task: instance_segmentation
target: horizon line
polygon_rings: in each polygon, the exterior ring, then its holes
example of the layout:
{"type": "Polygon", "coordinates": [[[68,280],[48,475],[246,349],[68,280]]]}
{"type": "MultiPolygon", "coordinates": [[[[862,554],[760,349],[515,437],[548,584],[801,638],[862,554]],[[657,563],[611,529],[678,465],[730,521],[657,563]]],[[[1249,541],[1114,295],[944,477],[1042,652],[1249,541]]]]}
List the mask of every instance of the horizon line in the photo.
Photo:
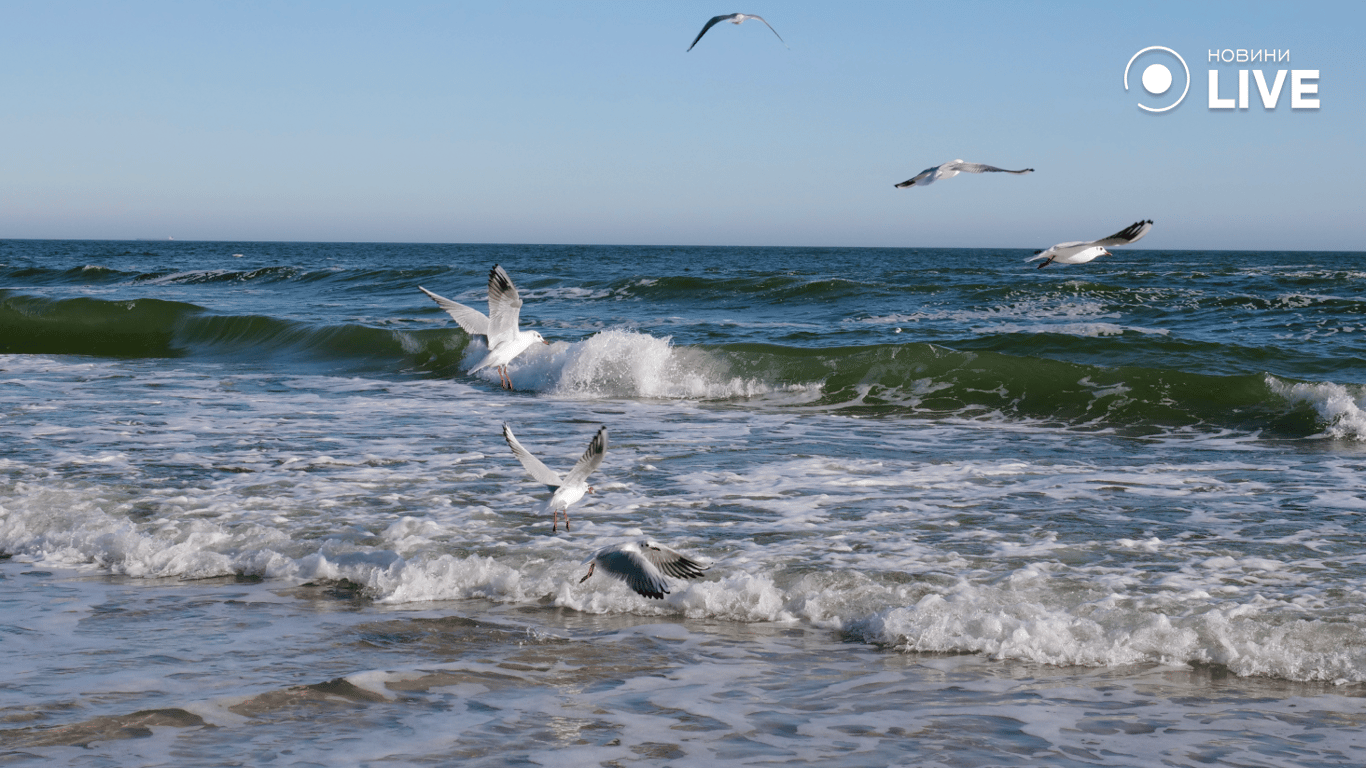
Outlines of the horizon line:
{"type": "MultiPolygon", "coordinates": [[[[436,241],[340,240],[237,240],[153,238],[38,238],[0,237],[0,242],[18,241],[33,242],[84,242],[225,244],[232,243],[283,244],[374,245],[566,247],[671,248],[716,248],[849,249],[904,250],[930,249],[947,250],[1035,250],[1029,246],[924,246],[800,245],[750,245],[607,243],[458,242],[436,241]]],[[[1200,248],[1151,248],[1125,247],[1126,252],[1168,251],[1175,252],[1188,251],[1238,253],[1274,252],[1297,253],[1329,253],[1366,254],[1366,251],[1331,249],[1242,248],[1232,249],[1200,248]]]]}

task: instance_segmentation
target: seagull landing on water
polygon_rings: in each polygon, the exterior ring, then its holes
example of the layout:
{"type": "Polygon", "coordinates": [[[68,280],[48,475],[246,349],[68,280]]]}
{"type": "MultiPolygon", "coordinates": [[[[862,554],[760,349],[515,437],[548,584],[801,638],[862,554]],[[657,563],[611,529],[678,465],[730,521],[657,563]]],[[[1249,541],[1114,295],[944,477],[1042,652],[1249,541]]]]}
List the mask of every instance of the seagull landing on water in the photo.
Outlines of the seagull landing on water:
{"type": "Polygon", "coordinates": [[[970,163],[957,159],[938,166],[926,169],[912,178],[893,186],[897,188],[928,186],[938,180],[951,178],[961,173],[975,173],[996,172],[1016,174],[1025,174],[1033,172],[1032,168],[1020,170],[1009,170],[979,163],[970,163]]]}
{"type": "Polygon", "coordinates": [[[1080,264],[1089,262],[1102,255],[1112,255],[1105,247],[1125,245],[1138,241],[1153,227],[1152,219],[1137,222],[1122,230],[1108,237],[1089,242],[1073,241],[1057,244],[1045,250],[1036,251],[1034,256],[1025,261],[1044,260],[1038,267],[1043,268],[1054,262],[1064,264],[1080,264]]]}
{"type": "Polygon", "coordinates": [[[475,309],[435,294],[419,285],[419,289],[431,298],[454,319],[469,335],[485,335],[489,351],[484,359],[470,370],[471,374],[487,367],[494,367],[498,373],[502,387],[511,390],[513,386],[506,369],[510,362],[534,343],[550,344],[538,332],[518,330],[520,309],[523,303],[513,283],[500,265],[494,265],[489,274],[488,294],[489,312],[487,316],[475,309]]]}
{"type": "Polygon", "coordinates": [[[751,14],[733,13],[732,14],[720,15],[711,18],[704,26],[687,50],[690,51],[705,34],[709,30],[718,23],[725,21],[729,21],[737,26],[745,21],[752,19],[760,21],[770,28],[778,38],[786,46],[785,42],[765,19],[759,16],[751,14]]]}
{"type": "Polygon", "coordinates": [[[591,563],[588,572],[579,582],[582,583],[592,576],[596,567],[601,565],[608,574],[625,582],[635,592],[648,598],[661,599],[670,592],[667,576],[682,579],[692,579],[701,578],[710,565],[699,563],[668,547],[648,539],[635,542],[613,545],[599,550],[584,562],[591,563]]]}
{"type": "Polygon", "coordinates": [[[551,499],[542,507],[553,512],[552,532],[557,530],[559,513],[563,510],[567,532],[569,528],[568,506],[580,500],[585,494],[595,490],[586,483],[587,477],[602,463],[608,443],[606,426],[601,427],[579,460],[566,476],[562,477],[531,454],[516,438],[508,425],[503,424],[503,435],[514,454],[532,477],[553,492],[551,499]]]}

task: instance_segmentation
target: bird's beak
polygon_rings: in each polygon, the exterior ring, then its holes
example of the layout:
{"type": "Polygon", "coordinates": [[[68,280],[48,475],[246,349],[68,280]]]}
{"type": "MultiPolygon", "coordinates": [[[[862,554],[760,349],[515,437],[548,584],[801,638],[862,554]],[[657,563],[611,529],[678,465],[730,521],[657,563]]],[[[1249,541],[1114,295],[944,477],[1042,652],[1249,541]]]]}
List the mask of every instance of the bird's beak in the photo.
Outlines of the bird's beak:
{"type": "Polygon", "coordinates": [[[549,345],[552,343],[547,340],[543,338],[542,340],[543,344],[548,345],[549,345]]]}

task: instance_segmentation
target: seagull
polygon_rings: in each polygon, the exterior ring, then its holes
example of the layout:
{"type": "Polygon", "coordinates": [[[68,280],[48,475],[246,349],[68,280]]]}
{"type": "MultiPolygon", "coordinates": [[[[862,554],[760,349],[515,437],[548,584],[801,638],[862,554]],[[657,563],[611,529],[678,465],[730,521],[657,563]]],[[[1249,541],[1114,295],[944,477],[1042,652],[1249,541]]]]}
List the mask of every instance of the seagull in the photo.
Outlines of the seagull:
{"type": "Polygon", "coordinates": [[[586,484],[586,479],[602,463],[608,443],[606,426],[601,427],[579,460],[566,476],[562,477],[531,454],[514,436],[506,422],[503,426],[503,435],[514,454],[533,478],[547,486],[554,493],[542,510],[549,509],[553,514],[552,531],[557,531],[559,511],[564,511],[566,532],[569,528],[568,506],[580,500],[587,493],[591,493],[595,490],[586,484]]]}
{"type": "Polygon", "coordinates": [[[489,317],[475,309],[442,297],[420,286],[418,288],[431,298],[454,319],[469,335],[485,335],[489,350],[484,359],[470,370],[471,374],[488,367],[497,369],[502,387],[511,391],[513,387],[506,366],[534,342],[549,344],[537,331],[518,331],[520,309],[523,302],[505,270],[496,264],[490,271],[488,289],[489,317]]]}
{"type": "Polygon", "coordinates": [[[579,582],[582,583],[592,576],[597,565],[602,565],[607,574],[624,581],[635,592],[648,598],[661,599],[670,592],[666,576],[682,579],[694,579],[702,577],[710,565],[704,565],[668,547],[647,538],[636,542],[623,543],[601,548],[583,563],[591,563],[588,572],[579,582]]]}
{"type": "Polygon", "coordinates": [[[961,173],[1001,172],[1015,174],[1025,174],[1033,172],[1032,168],[1020,170],[1009,170],[979,163],[967,163],[961,159],[957,159],[938,166],[926,169],[912,178],[893,186],[897,188],[928,186],[938,180],[951,178],[961,173]]]}
{"type": "Polygon", "coordinates": [[[735,13],[724,15],[719,15],[712,18],[707,22],[693,42],[687,50],[690,51],[708,30],[718,23],[724,21],[729,21],[734,24],[738,25],[747,20],[754,19],[762,22],[786,45],[780,36],[765,19],[759,16],[751,14],[735,13]]]}
{"type": "Polygon", "coordinates": [[[1065,264],[1080,264],[1089,262],[1102,255],[1111,255],[1106,246],[1116,246],[1130,244],[1139,240],[1153,227],[1152,219],[1137,222],[1110,236],[1090,242],[1074,241],[1059,243],[1045,250],[1035,251],[1035,255],[1025,261],[1046,260],[1038,266],[1042,268],[1054,262],[1065,264]]]}

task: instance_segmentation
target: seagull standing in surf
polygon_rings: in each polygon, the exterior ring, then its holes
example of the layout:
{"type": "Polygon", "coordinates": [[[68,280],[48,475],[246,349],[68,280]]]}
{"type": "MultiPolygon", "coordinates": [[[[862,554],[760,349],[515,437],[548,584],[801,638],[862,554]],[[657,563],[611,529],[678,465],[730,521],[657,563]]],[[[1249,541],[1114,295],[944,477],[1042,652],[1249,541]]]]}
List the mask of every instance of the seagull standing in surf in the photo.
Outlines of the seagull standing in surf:
{"type": "Polygon", "coordinates": [[[590,564],[588,572],[579,582],[582,583],[592,576],[598,565],[611,576],[623,581],[635,592],[648,598],[661,599],[670,592],[667,576],[682,579],[692,579],[701,578],[710,565],[700,563],[668,547],[647,538],[636,542],[618,544],[602,548],[584,562],[590,564]]]}
{"type": "Polygon", "coordinates": [[[1139,240],[1152,228],[1153,220],[1143,220],[1135,223],[1108,237],[1092,241],[1070,241],[1057,244],[1045,250],[1035,251],[1035,255],[1025,261],[1044,260],[1039,266],[1040,269],[1052,263],[1071,264],[1080,264],[1089,262],[1103,255],[1112,255],[1106,248],[1130,244],[1139,240]]]}
{"type": "Polygon", "coordinates": [[[916,187],[928,186],[938,180],[951,178],[961,173],[973,173],[978,174],[988,172],[1010,173],[1019,175],[1031,173],[1035,170],[1031,168],[1019,170],[1009,170],[979,163],[970,163],[957,159],[937,166],[926,169],[909,180],[893,185],[897,188],[916,187]]]}
{"type": "Polygon", "coordinates": [[[765,24],[786,47],[785,42],[772,26],[765,20],[761,17],[753,14],[733,13],[732,14],[720,15],[711,18],[704,26],[687,50],[690,51],[705,34],[709,30],[715,25],[724,21],[728,21],[738,26],[745,21],[752,19],[757,20],[765,24]]]}
{"type": "Polygon", "coordinates": [[[602,463],[608,443],[606,426],[600,428],[579,460],[566,476],[562,477],[530,453],[516,438],[508,425],[503,424],[503,435],[510,448],[533,479],[546,485],[553,492],[550,500],[542,507],[553,512],[552,532],[557,530],[559,513],[563,511],[567,532],[569,528],[568,506],[580,500],[586,493],[593,493],[594,489],[586,483],[587,478],[602,463]]]}
{"type": "Polygon", "coordinates": [[[500,265],[495,265],[489,272],[488,294],[489,312],[487,316],[475,309],[440,296],[420,286],[418,288],[431,298],[443,309],[469,334],[485,336],[489,351],[483,359],[468,372],[472,374],[487,367],[494,367],[498,373],[502,387],[509,390],[514,388],[507,372],[507,364],[536,342],[550,344],[538,332],[518,330],[520,309],[523,303],[513,283],[500,265]]]}

